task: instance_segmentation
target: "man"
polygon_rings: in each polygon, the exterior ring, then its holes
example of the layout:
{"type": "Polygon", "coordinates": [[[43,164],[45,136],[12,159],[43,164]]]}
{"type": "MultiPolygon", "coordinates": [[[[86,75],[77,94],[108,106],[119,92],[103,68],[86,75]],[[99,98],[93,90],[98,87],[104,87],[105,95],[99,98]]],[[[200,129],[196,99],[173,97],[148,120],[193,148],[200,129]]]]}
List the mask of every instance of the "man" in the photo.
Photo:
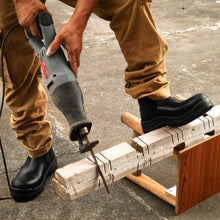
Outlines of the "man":
{"type": "MultiPolygon", "coordinates": [[[[203,94],[198,94],[184,101],[180,101],[171,97],[168,83],[166,80],[166,72],[164,60],[167,49],[167,45],[157,32],[150,8],[151,0],[60,0],[63,2],[76,8],[70,20],[60,28],[56,37],[48,49],[47,54],[49,56],[56,52],[56,51],[61,44],[67,49],[68,57],[73,74],[77,75],[77,70],[80,64],[80,53],[82,49],[82,36],[88,20],[92,12],[96,13],[99,17],[110,21],[110,26],[115,34],[127,63],[127,67],[125,71],[125,91],[134,98],[138,100],[142,122],[142,126],[145,133],[155,129],[166,125],[177,126],[183,125],[195,119],[210,109],[213,105],[209,99],[203,94]]],[[[36,15],[42,10],[49,12],[43,3],[39,0],[0,0],[1,6],[0,15],[1,41],[11,26],[18,21],[23,26],[14,30],[10,35],[5,45],[4,58],[4,67],[6,71],[6,102],[12,111],[11,121],[11,126],[15,131],[18,139],[28,151],[28,158],[12,182],[11,187],[11,194],[16,201],[27,201],[37,196],[43,190],[46,178],[56,170],[56,158],[51,147],[52,140],[50,124],[46,119],[46,108],[47,96],[40,83],[42,76],[38,59],[36,55],[28,43],[24,34],[23,28],[40,39],[41,35],[36,25],[36,15]]]]}

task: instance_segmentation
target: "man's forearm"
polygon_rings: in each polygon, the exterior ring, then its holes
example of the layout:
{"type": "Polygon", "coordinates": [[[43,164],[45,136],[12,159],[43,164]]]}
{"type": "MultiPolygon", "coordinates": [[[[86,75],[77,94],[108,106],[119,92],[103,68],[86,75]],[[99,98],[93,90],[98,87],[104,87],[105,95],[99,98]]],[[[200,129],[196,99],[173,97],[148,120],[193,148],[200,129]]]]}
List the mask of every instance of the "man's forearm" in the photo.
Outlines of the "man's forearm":
{"type": "Polygon", "coordinates": [[[72,17],[71,16],[70,22],[72,22],[76,25],[77,25],[80,30],[83,31],[85,29],[87,22],[91,14],[95,8],[99,0],[78,0],[72,17]]]}

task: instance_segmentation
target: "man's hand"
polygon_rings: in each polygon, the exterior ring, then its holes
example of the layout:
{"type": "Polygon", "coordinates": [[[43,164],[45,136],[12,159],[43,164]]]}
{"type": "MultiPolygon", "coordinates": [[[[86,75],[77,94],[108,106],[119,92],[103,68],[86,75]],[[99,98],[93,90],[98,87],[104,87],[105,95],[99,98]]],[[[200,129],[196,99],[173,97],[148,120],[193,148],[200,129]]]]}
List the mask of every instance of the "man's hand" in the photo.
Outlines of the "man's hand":
{"type": "Polygon", "coordinates": [[[47,51],[47,55],[49,56],[55,53],[58,49],[60,45],[63,45],[66,50],[67,50],[68,58],[71,68],[74,74],[77,76],[78,68],[80,65],[80,55],[82,48],[82,40],[83,30],[77,27],[78,25],[69,21],[68,23],[64,24],[58,32],[54,40],[50,45],[47,51]]]}
{"type": "Polygon", "coordinates": [[[18,21],[20,25],[24,27],[24,29],[30,33],[34,36],[40,39],[42,38],[41,34],[37,26],[36,19],[37,16],[40,11],[45,11],[50,14],[45,5],[39,0],[12,0],[15,6],[15,9],[17,16],[18,21]]]}
{"type": "Polygon", "coordinates": [[[49,47],[47,51],[47,55],[49,56],[55,53],[61,44],[62,45],[67,49],[67,50],[69,62],[72,70],[75,75],[77,76],[78,68],[80,64],[80,55],[82,48],[82,36],[88,20],[99,0],[78,0],[73,14],[69,22],[62,26],[58,33],[57,34],[54,40],[49,47]]]}

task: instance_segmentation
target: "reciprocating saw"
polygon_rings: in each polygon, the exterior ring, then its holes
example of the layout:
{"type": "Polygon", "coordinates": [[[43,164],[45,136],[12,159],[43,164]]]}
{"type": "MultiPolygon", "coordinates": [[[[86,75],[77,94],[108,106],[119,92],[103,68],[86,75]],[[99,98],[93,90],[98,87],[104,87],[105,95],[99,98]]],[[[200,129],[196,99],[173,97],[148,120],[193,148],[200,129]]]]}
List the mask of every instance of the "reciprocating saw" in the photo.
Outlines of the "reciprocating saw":
{"type": "Polygon", "coordinates": [[[96,145],[98,144],[98,141],[94,141],[90,143],[87,136],[89,134],[92,124],[87,118],[84,108],[82,91],[78,83],[77,79],[73,73],[68,62],[67,61],[63,51],[60,47],[54,55],[48,57],[46,54],[47,49],[54,39],[56,34],[52,19],[48,13],[41,11],[38,15],[37,19],[37,23],[43,37],[43,41],[36,38],[27,32],[26,31],[26,35],[31,45],[37,54],[40,60],[44,75],[47,81],[47,89],[48,89],[53,101],[56,106],[63,114],[66,118],[70,126],[69,138],[73,141],[79,140],[79,149],[81,153],[87,152],[96,145]]]}

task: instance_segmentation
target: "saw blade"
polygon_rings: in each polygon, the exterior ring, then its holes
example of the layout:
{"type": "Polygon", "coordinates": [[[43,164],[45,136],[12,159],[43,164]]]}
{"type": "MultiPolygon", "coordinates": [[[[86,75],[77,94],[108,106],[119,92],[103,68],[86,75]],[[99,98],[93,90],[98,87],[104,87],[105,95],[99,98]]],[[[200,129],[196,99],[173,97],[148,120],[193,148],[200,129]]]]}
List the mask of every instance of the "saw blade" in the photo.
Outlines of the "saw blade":
{"type": "Polygon", "coordinates": [[[95,163],[97,166],[97,168],[98,172],[102,179],[105,187],[108,194],[110,194],[110,192],[105,179],[99,165],[96,158],[94,153],[92,148],[91,150],[90,148],[90,151],[95,163]]]}

